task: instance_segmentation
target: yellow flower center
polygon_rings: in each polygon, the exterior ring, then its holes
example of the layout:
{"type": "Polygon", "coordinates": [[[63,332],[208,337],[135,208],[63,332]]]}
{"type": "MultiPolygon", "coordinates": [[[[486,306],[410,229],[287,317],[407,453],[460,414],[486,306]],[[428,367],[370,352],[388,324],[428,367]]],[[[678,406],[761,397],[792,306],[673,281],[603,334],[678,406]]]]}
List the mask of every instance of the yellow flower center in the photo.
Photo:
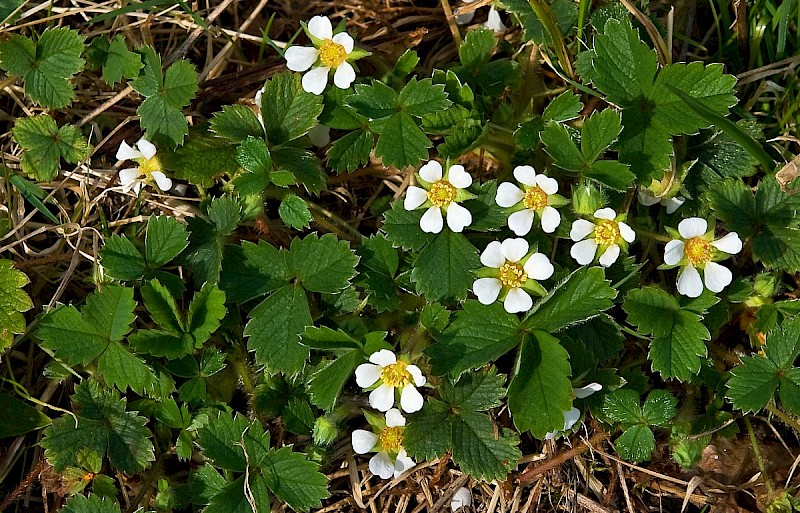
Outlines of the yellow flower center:
{"type": "Polygon", "coordinates": [[[430,189],[427,193],[428,198],[435,207],[446,207],[454,200],[457,192],[456,188],[447,181],[443,180],[439,180],[431,185],[430,189]]]}
{"type": "Polygon", "coordinates": [[[404,427],[400,426],[388,427],[380,431],[379,438],[380,444],[384,450],[390,453],[398,453],[402,449],[403,433],[404,427]]]}
{"type": "Polygon", "coordinates": [[[336,67],[346,60],[347,53],[345,49],[342,45],[336,43],[331,40],[325,40],[319,48],[320,56],[320,60],[325,67],[336,67]]]}
{"type": "Polygon", "coordinates": [[[689,262],[693,265],[704,264],[711,260],[713,253],[713,248],[710,242],[699,237],[695,237],[685,241],[685,253],[689,262]]]}
{"type": "Polygon", "coordinates": [[[161,165],[159,159],[155,156],[148,159],[138,159],[137,161],[139,164],[139,170],[142,175],[144,175],[145,179],[152,182],[152,173],[156,171],[161,171],[161,165]]]}
{"type": "Polygon", "coordinates": [[[547,206],[547,193],[537,186],[533,187],[533,188],[526,190],[523,200],[523,203],[526,208],[533,210],[539,210],[547,206]]]}
{"type": "Polygon", "coordinates": [[[527,275],[523,268],[519,263],[508,262],[500,267],[500,280],[503,285],[508,287],[515,288],[522,286],[527,280],[527,275]]]}
{"type": "Polygon", "coordinates": [[[594,230],[595,240],[598,245],[608,245],[615,244],[620,236],[619,226],[617,221],[609,220],[600,220],[596,225],[594,230]]]}
{"type": "Polygon", "coordinates": [[[404,362],[398,360],[396,363],[383,367],[381,374],[381,378],[384,384],[388,385],[395,388],[401,388],[412,382],[412,376],[407,370],[408,365],[404,362]]]}

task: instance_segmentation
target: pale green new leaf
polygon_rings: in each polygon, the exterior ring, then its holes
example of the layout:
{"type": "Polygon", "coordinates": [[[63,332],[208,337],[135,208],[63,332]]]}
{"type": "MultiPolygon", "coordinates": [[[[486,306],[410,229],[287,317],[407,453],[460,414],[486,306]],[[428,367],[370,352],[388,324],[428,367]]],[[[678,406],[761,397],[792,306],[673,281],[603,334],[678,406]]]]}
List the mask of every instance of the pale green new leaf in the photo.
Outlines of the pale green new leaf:
{"type": "Polygon", "coordinates": [[[286,225],[297,230],[307,229],[312,219],[312,215],[305,200],[294,194],[287,194],[282,200],[279,206],[279,215],[286,225]]]}
{"type": "Polygon", "coordinates": [[[39,181],[48,181],[54,179],[59,170],[59,165],[62,158],[69,163],[76,164],[88,156],[91,148],[86,139],[75,126],[67,124],[59,128],[51,117],[46,114],[18,118],[12,131],[14,138],[25,151],[22,156],[21,165],[24,172],[39,181]]]}

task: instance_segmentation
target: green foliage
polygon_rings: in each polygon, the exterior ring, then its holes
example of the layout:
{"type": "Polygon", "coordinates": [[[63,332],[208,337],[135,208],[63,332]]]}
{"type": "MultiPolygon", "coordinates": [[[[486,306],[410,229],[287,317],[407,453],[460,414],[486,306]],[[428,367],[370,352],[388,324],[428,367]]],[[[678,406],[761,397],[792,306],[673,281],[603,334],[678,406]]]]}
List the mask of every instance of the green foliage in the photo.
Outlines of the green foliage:
{"type": "Polygon", "coordinates": [[[305,200],[293,194],[289,194],[283,198],[279,207],[279,215],[286,225],[298,230],[308,228],[309,224],[312,219],[312,215],[305,200]]]}
{"type": "Polygon", "coordinates": [[[303,90],[299,75],[288,72],[283,72],[274,76],[265,84],[261,100],[262,104],[261,115],[266,133],[267,142],[272,146],[280,145],[293,140],[305,134],[317,124],[317,118],[322,111],[322,106],[320,97],[303,90]]]}
{"type": "Polygon", "coordinates": [[[237,200],[229,197],[223,197],[212,201],[208,208],[208,219],[198,217],[188,218],[189,231],[189,244],[181,258],[182,262],[191,270],[196,284],[201,285],[206,282],[217,283],[221,272],[223,247],[226,239],[236,227],[241,217],[241,206],[237,200]]]}
{"type": "Polygon", "coordinates": [[[433,301],[439,301],[464,298],[473,281],[470,271],[480,267],[480,263],[477,251],[463,234],[453,232],[449,230],[444,230],[432,239],[418,255],[415,260],[411,278],[416,285],[418,293],[433,301]]]}
{"type": "Polygon", "coordinates": [[[192,184],[204,187],[210,187],[215,183],[215,179],[225,174],[232,175],[239,170],[236,159],[236,146],[226,140],[215,137],[203,126],[189,128],[189,136],[183,145],[178,147],[173,151],[167,148],[159,154],[165,167],[173,171],[176,178],[187,181],[192,184]]]}
{"type": "Polygon", "coordinates": [[[87,58],[90,64],[96,69],[102,68],[102,75],[105,82],[112,86],[124,78],[131,79],[137,78],[143,65],[141,55],[129,50],[123,36],[118,35],[111,41],[105,34],[92,39],[90,44],[86,51],[87,58]]]}
{"type": "Polygon", "coordinates": [[[17,33],[0,39],[0,67],[10,75],[23,78],[25,92],[36,104],[52,109],[63,108],[71,103],[75,95],[71,81],[74,75],[81,70],[85,62],[81,55],[84,49],[84,37],[74,30],[64,27],[45,29],[36,42],[17,33]]]}
{"type": "Polygon", "coordinates": [[[635,463],[650,459],[655,448],[655,439],[651,426],[666,427],[668,423],[676,414],[677,399],[671,394],[664,390],[653,390],[648,396],[643,405],[640,404],[639,395],[635,390],[627,389],[622,389],[604,396],[603,412],[610,421],[620,424],[624,433],[615,440],[615,447],[622,457],[635,463]]]}
{"type": "Polygon", "coordinates": [[[23,289],[29,282],[28,277],[22,272],[14,269],[12,261],[3,259],[0,263],[0,351],[10,347],[15,335],[24,333],[26,329],[26,322],[23,313],[29,310],[34,306],[30,297],[23,289]]]}
{"type": "Polygon", "coordinates": [[[0,418],[0,438],[4,438],[22,435],[29,432],[43,428],[51,423],[51,419],[43,413],[27,403],[9,395],[0,394],[0,411],[9,412],[13,412],[13,415],[5,415],[0,418]]]}
{"type": "Polygon", "coordinates": [[[107,275],[123,281],[130,281],[153,275],[154,272],[174,259],[185,249],[188,243],[188,234],[184,225],[172,217],[162,216],[151,216],[148,220],[145,232],[144,253],[139,250],[134,242],[126,236],[112,235],[101,250],[101,262],[107,275]]]}
{"type": "Polygon", "coordinates": [[[264,138],[264,129],[260,123],[258,118],[251,109],[243,105],[226,105],[222,110],[215,113],[210,122],[210,128],[213,133],[219,137],[224,138],[236,143],[240,143],[249,137],[258,138],[264,138]]]}
{"type": "Polygon", "coordinates": [[[46,114],[35,116],[18,118],[12,131],[14,138],[24,150],[21,162],[22,170],[28,175],[39,181],[51,181],[57,176],[61,159],[71,164],[75,164],[88,157],[91,151],[91,147],[76,126],[66,124],[59,128],[51,117],[46,114]]]}
{"type": "Polygon", "coordinates": [[[71,497],[67,500],[64,506],[60,511],[64,513],[120,513],[120,508],[119,504],[113,501],[91,493],[88,497],[80,494],[71,497]]]}

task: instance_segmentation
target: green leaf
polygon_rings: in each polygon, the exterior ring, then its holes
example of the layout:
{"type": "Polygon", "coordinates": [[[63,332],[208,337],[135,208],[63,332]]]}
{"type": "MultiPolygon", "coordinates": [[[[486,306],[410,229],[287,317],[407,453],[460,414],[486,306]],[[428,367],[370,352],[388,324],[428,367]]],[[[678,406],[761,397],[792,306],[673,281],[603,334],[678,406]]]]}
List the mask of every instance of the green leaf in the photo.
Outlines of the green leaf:
{"type": "Polygon", "coordinates": [[[542,118],[546,121],[550,121],[565,122],[577,118],[584,106],[579,96],[568,90],[551,100],[545,108],[542,114],[542,118]]]}
{"type": "Polygon", "coordinates": [[[626,296],[623,308],[628,314],[628,322],[638,327],[640,333],[653,336],[649,356],[654,370],[659,372],[665,377],[674,377],[682,381],[688,380],[699,372],[703,358],[708,354],[705,341],[710,340],[710,332],[701,322],[701,316],[682,307],[674,297],[654,286],[631,290],[626,296]]]}
{"type": "Polygon", "coordinates": [[[242,303],[269,291],[275,290],[288,282],[290,278],[287,260],[289,253],[285,250],[279,250],[262,240],[258,245],[244,241],[241,246],[226,246],[225,251],[224,265],[220,281],[220,287],[225,292],[228,301],[242,303]]]}
{"type": "Polygon", "coordinates": [[[265,141],[260,137],[256,137],[248,136],[238,147],[236,153],[236,161],[248,172],[235,178],[234,185],[241,194],[260,194],[270,182],[270,175],[273,168],[271,155],[265,141]]]}
{"type": "Polygon", "coordinates": [[[210,418],[208,424],[197,431],[198,438],[197,440],[206,458],[210,459],[216,467],[237,472],[244,472],[248,464],[248,458],[264,457],[269,448],[269,434],[264,432],[262,426],[256,421],[249,421],[238,413],[233,416],[226,412],[220,412],[214,417],[210,418]],[[243,448],[248,449],[246,457],[243,448]]]}
{"type": "Polygon", "coordinates": [[[352,108],[361,115],[367,118],[375,120],[387,117],[397,112],[398,102],[398,94],[388,86],[376,80],[373,80],[369,85],[363,84],[356,84],[355,89],[355,94],[346,97],[344,101],[346,105],[352,108]]]}
{"type": "Polygon", "coordinates": [[[287,71],[275,75],[265,84],[261,101],[262,108],[261,113],[267,138],[271,146],[283,144],[304,135],[317,124],[317,118],[322,111],[321,97],[307,92],[302,88],[300,75],[287,71]]]}
{"type": "Polygon", "coordinates": [[[226,140],[213,136],[208,130],[206,125],[200,125],[189,128],[189,135],[184,144],[172,151],[168,147],[158,154],[162,157],[163,165],[174,172],[176,178],[203,187],[211,187],[221,175],[233,175],[240,169],[235,161],[236,149],[234,144],[226,140]]]}
{"type": "Polygon", "coordinates": [[[45,456],[50,464],[58,471],[62,471],[69,466],[78,466],[77,456],[80,451],[91,450],[100,455],[107,455],[112,467],[124,473],[133,474],[144,470],[150,461],[154,461],[154,449],[151,440],[151,432],[145,427],[147,419],[132,412],[125,412],[126,400],[112,390],[103,388],[96,380],[86,380],[75,387],[74,403],[74,411],[77,418],[77,428],[74,418],[70,415],[65,415],[55,420],[51,426],[45,429],[40,444],[45,450],[45,456]]]}
{"type": "Polygon", "coordinates": [[[274,170],[270,180],[277,185],[282,186],[293,184],[302,186],[311,193],[316,194],[326,189],[327,176],[324,171],[320,161],[315,154],[301,148],[287,147],[273,149],[272,154],[274,170]],[[279,181],[275,175],[284,175],[284,181],[279,181]]]}
{"type": "Polygon", "coordinates": [[[477,68],[487,65],[494,51],[496,41],[493,30],[482,28],[469,31],[459,47],[459,57],[462,65],[466,68],[477,68]]]}
{"type": "Polygon", "coordinates": [[[616,439],[614,445],[620,456],[626,460],[636,463],[650,459],[655,448],[655,440],[653,432],[647,425],[637,424],[624,431],[622,435],[616,439]]]}
{"type": "Polygon", "coordinates": [[[84,38],[77,31],[64,27],[45,29],[35,45],[30,39],[14,34],[0,41],[0,66],[11,75],[23,77],[25,93],[35,103],[51,109],[60,109],[70,104],[75,95],[71,80],[76,73],[80,71],[85,62],[81,55],[84,49],[84,38]]]}
{"type": "Polygon", "coordinates": [[[428,157],[428,150],[432,145],[429,139],[422,131],[411,116],[404,112],[400,112],[387,119],[380,134],[375,150],[376,156],[381,157],[385,167],[393,165],[400,169],[417,164],[422,160],[428,157]]]}
{"type": "Polygon", "coordinates": [[[112,234],[111,238],[106,239],[105,244],[101,251],[101,262],[105,270],[106,274],[118,280],[127,281],[139,279],[143,276],[146,270],[146,264],[145,259],[133,243],[126,237],[112,234]]]}
{"type": "Polygon", "coordinates": [[[305,289],[312,292],[331,293],[338,292],[348,286],[350,281],[355,275],[355,267],[359,259],[350,248],[348,242],[339,240],[334,234],[326,234],[319,238],[316,234],[312,234],[302,239],[294,238],[290,247],[289,267],[305,289]]]}
{"type": "Polygon", "coordinates": [[[139,358],[131,353],[117,341],[111,341],[97,360],[97,374],[102,377],[106,384],[116,386],[121,392],[126,392],[128,388],[140,394],[144,394],[152,389],[157,382],[157,378],[152,368],[139,358]]]}
{"type": "Polygon", "coordinates": [[[483,411],[501,406],[502,400],[506,394],[504,386],[505,376],[497,373],[495,367],[484,367],[483,369],[463,374],[454,386],[447,380],[441,385],[440,392],[442,399],[452,406],[456,406],[471,411],[483,411]]]}
{"type": "Polygon", "coordinates": [[[418,251],[435,236],[423,232],[420,227],[420,220],[425,210],[419,210],[407,211],[404,207],[402,201],[397,201],[392,204],[392,208],[384,213],[385,219],[381,229],[386,233],[388,239],[392,241],[395,245],[407,250],[418,251]]]}
{"type": "Polygon", "coordinates": [[[32,300],[23,289],[30,281],[24,273],[14,268],[11,260],[1,259],[0,264],[0,352],[12,344],[14,335],[24,333],[26,329],[26,321],[22,313],[30,310],[33,306],[32,300]]]}
{"type": "Polygon", "coordinates": [[[260,365],[265,365],[272,371],[282,371],[290,374],[301,370],[309,355],[309,349],[300,343],[300,336],[313,322],[305,292],[299,284],[291,284],[278,289],[250,312],[250,320],[245,327],[244,335],[248,337],[248,350],[256,352],[256,362],[260,365]]]}
{"type": "Polygon", "coordinates": [[[321,500],[330,496],[327,489],[328,479],[318,471],[318,465],[307,460],[303,453],[293,452],[288,446],[277,450],[270,451],[262,467],[262,473],[267,485],[280,501],[284,502],[297,511],[307,511],[313,508],[321,507],[321,500]]]}
{"type": "Polygon", "coordinates": [[[143,65],[140,55],[129,50],[123,36],[118,34],[111,42],[106,35],[93,38],[85,54],[94,68],[102,67],[102,75],[105,82],[109,85],[113,85],[125,78],[130,79],[137,78],[143,65]]]}
{"type": "Polygon", "coordinates": [[[445,110],[452,104],[447,98],[444,84],[433,84],[432,79],[425,79],[418,81],[414,76],[403,88],[399,95],[398,102],[404,112],[412,116],[419,117],[439,111],[445,110]]]}
{"type": "Polygon", "coordinates": [[[22,435],[32,431],[37,430],[50,424],[51,419],[28,403],[11,396],[0,394],[0,411],[11,413],[11,415],[5,415],[0,418],[0,438],[5,438],[22,435]]]}
{"type": "Polygon", "coordinates": [[[360,258],[356,283],[370,293],[367,301],[379,312],[396,308],[400,305],[395,278],[399,265],[399,256],[391,241],[385,238],[384,234],[376,234],[369,238],[363,239],[361,244],[356,250],[360,258]]]}
{"type": "Polygon", "coordinates": [[[499,302],[484,306],[476,300],[468,300],[463,303],[463,310],[456,312],[454,321],[436,338],[437,342],[426,349],[431,361],[431,372],[435,375],[447,374],[458,375],[471,368],[477,368],[495,360],[515,347],[522,340],[519,331],[519,321],[516,315],[507,313],[499,302]]]}
{"type": "Polygon", "coordinates": [[[249,137],[259,139],[264,137],[264,129],[255,113],[248,107],[244,105],[226,105],[222,109],[214,114],[210,122],[210,130],[218,137],[225,138],[233,142],[240,143],[249,137]]]}
{"type": "Polygon", "coordinates": [[[312,219],[312,215],[305,200],[293,194],[288,194],[282,200],[279,207],[279,214],[284,223],[293,228],[299,230],[308,228],[309,224],[312,219]]]}
{"type": "Polygon", "coordinates": [[[603,412],[608,419],[626,426],[644,422],[642,411],[640,404],[639,395],[635,390],[625,388],[613,392],[604,396],[603,412]]]}
{"type": "Polygon", "coordinates": [[[322,364],[311,376],[307,390],[312,404],[326,411],[331,411],[335,406],[338,398],[344,386],[353,374],[356,367],[362,360],[360,352],[356,350],[349,350],[322,364]]]}
{"type": "MultiPolygon", "coordinates": [[[[684,182],[699,197],[698,191],[705,189],[721,180],[728,178],[748,177],[754,175],[757,171],[758,160],[727,134],[712,129],[701,131],[699,136],[691,138],[685,159],[690,162],[696,159],[697,163],[684,182]]],[[[764,134],[760,126],[752,120],[739,120],[736,125],[754,139],[763,140],[764,134]]]]}
{"type": "Polygon", "coordinates": [[[374,141],[374,136],[368,129],[360,129],[349,133],[338,139],[333,142],[327,151],[328,162],[331,167],[339,174],[351,172],[361,166],[368,164],[370,155],[374,141]]]}
{"type": "Polygon", "coordinates": [[[197,348],[201,347],[219,327],[226,313],[225,302],[225,293],[218,288],[213,284],[206,283],[199,292],[196,292],[189,307],[189,311],[187,321],[188,332],[192,334],[197,348]]]}
{"type": "Polygon", "coordinates": [[[148,220],[145,236],[145,257],[150,270],[158,269],[176,258],[188,245],[188,233],[185,226],[172,216],[151,216],[148,220]]]}
{"type": "Polygon", "coordinates": [[[419,253],[414,262],[411,278],[416,285],[416,290],[431,301],[441,301],[455,299],[463,299],[473,282],[472,270],[481,266],[477,251],[464,235],[447,230],[443,230],[419,253]]]}
{"type": "Polygon", "coordinates": [[[585,159],[578,148],[564,125],[555,122],[551,122],[546,125],[544,130],[541,134],[541,139],[545,146],[547,152],[553,159],[558,167],[575,172],[581,172],[585,166],[585,159]]]}
{"type": "Polygon", "coordinates": [[[564,412],[569,411],[572,403],[572,386],[569,378],[571,371],[566,350],[560,345],[557,339],[541,331],[534,331],[531,337],[526,337],[522,344],[519,357],[508,392],[508,405],[513,417],[515,427],[521,432],[530,431],[536,438],[542,438],[549,432],[564,429],[564,412]]]}
{"type": "Polygon", "coordinates": [[[241,217],[241,207],[237,200],[226,196],[212,201],[208,209],[208,215],[210,222],[198,217],[192,217],[187,220],[190,232],[188,246],[182,254],[181,260],[192,272],[195,282],[199,285],[209,282],[218,283],[222,262],[222,251],[225,240],[235,229],[241,217]]]}
{"type": "Polygon", "coordinates": [[[605,280],[603,269],[596,267],[581,267],[571,274],[538,303],[534,307],[524,320],[523,327],[539,329],[549,333],[553,333],[577,323],[590,319],[611,307],[616,296],[616,291],[610,287],[608,280],[605,280]]]}
{"type": "Polygon", "coordinates": [[[581,131],[581,152],[587,162],[593,162],[606,151],[617,138],[622,130],[620,115],[612,109],[605,109],[601,111],[596,111],[584,121],[581,131]]]}
{"type": "Polygon", "coordinates": [[[146,131],[146,139],[153,140],[162,135],[176,146],[182,143],[185,136],[188,132],[188,124],[182,112],[194,96],[197,89],[198,75],[193,64],[182,59],[172,64],[164,74],[160,57],[151,46],[145,46],[141,50],[144,66],[141,75],[129,83],[131,87],[146,98],[137,110],[140,117],[140,124],[146,131]]]}
{"type": "Polygon", "coordinates": [[[63,508],[59,511],[63,513],[120,513],[120,504],[113,500],[108,500],[92,493],[88,497],[79,494],[73,496],[68,499],[63,508]]]}
{"type": "Polygon", "coordinates": [[[665,427],[669,428],[668,423],[677,413],[676,407],[677,405],[677,400],[672,394],[665,390],[653,390],[648,396],[642,408],[642,415],[646,422],[650,425],[665,427]]]}
{"type": "Polygon", "coordinates": [[[62,158],[69,163],[75,164],[88,157],[91,147],[76,126],[67,124],[58,129],[54,120],[46,114],[35,116],[17,118],[12,133],[15,139],[25,151],[22,156],[21,165],[24,172],[38,181],[49,181],[55,178],[59,170],[59,165],[62,158]]]}
{"type": "MultiPolygon", "coordinates": [[[[207,508],[203,509],[204,513],[253,513],[253,509],[248,498],[245,494],[245,485],[244,487],[245,476],[243,475],[223,488],[218,494],[212,497],[207,508]]],[[[269,495],[264,478],[259,474],[250,474],[248,482],[248,489],[252,499],[258,504],[265,504],[269,503],[269,495]]]]}

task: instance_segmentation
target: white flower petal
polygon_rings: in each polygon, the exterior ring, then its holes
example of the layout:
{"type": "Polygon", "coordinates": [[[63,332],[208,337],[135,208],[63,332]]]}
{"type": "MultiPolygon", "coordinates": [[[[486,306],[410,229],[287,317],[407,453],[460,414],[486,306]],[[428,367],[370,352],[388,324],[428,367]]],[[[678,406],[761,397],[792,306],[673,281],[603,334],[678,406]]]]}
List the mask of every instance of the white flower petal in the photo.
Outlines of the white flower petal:
{"type": "Polygon", "coordinates": [[[553,178],[541,174],[536,176],[536,182],[539,187],[548,195],[556,194],[558,191],[558,182],[553,178]]]}
{"type": "Polygon", "coordinates": [[[639,189],[638,194],[638,199],[639,203],[643,205],[648,207],[653,205],[659,202],[660,200],[651,194],[645,189],[639,189]]]}
{"type": "Polygon", "coordinates": [[[554,267],[546,255],[537,252],[532,255],[523,266],[528,278],[535,280],[544,280],[550,278],[554,272],[554,267]]]}
{"type": "Polygon", "coordinates": [[[285,51],[284,56],[287,62],[287,66],[290,70],[298,72],[303,72],[309,69],[317,60],[319,56],[319,50],[313,47],[292,46],[285,51]]]}
{"type": "Polygon", "coordinates": [[[420,219],[420,226],[423,231],[427,233],[438,233],[442,231],[444,221],[439,207],[431,206],[420,219]]]}
{"type": "Polygon", "coordinates": [[[395,469],[395,465],[394,465],[386,452],[382,451],[372,457],[369,462],[369,468],[371,473],[380,477],[383,479],[389,479],[393,477],[395,469]]]}
{"type": "Polygon", "coordinates": [[[551,440],[555,438],[559,433],[559,431],[553,431],[546,433],[542,440],[551,440]]]}
{"type": "Polygon", "coordinates": [[[318,15],[313,17],[308,23],[307,27],[311,35],[322,40],[327,40],[332,38],[333,34],[333,28],[331,22],[327,17],[318,15]]]}
{"type": "Polygon", "coordinates": [[[703,290],[703,283],[699,273],[695,267],[691,265],[688,265],[682,269],[677,280],[677,289],[680,294],[694,298],[700,296],[703,290]]]}
{"type": "Polygon", "coordinates": [[[537,185],[536,180],[536,173],[533,167],[528,165],[524,165],[522,166],[518,166],[514,169],[513,174],[517,181],[525,185],[532,187],[537,185]]]}
{"type": "Polygon", "coordinates": [[[614,220],[616,217],[616,213],[613,209],[609,208],[603,208],[595,211],[594,216],[595,218],[609,220],[614,220]]]}
{"type": "Polygon", "coordinates": [[[472,222],[472,216],[469,210],[462,206],[454,202],[452,202],[447,208],[447,223],[450,229],[454,232],[462,232],[465,227],[469,226],[472,222]]]}
{"type": "Polygon", "coordinates": [[[394,477],[397,478],[405,472],[411,470],[416,464],[413,459],[409,458],[405,449],[400,449],[397,455],[395,462],[395,466],[394,477]]]}
{"type": "Polygon", "coordinates": [[[618,258],[620,254],[620,249],[619,245],[615,244],[611,244],[601,256],[599,259],[599,262],[602,266],[607,267],[611,266],[618,258]]]}
{"type": "Polygon", "coordinates": [[[131,160],[139,158],[143,158],[144,156],[139,150],[135,149],[130,146],[123,140],[116,154],[116,160],[131,160]]]}
{"type": "Polygon", "coordinates": [[[132,188],[133,192],[138,196],[144,185],[141,181],[136,181],[132,183],[130,187],[126,187],[126,192],[132,188]]]}
{"type": "Polygon", "coordinates": [[[389,410],[394,405],[394,388],[386,384],[382,384],[376,389],[371,392],[369,396],[369,402],[372,407],[380,411],[385,412],[389,410]]]}
{"type": "Polygon", "coordinates": [[[500,280],[496,278],[478,278],[473,284],[473,291],[476,295],[481,303],[485,305],[489,305],[496,301],[502,288],[502,284],[500,280]]]}
{"type": "Polygon", "coordinates": [[[120,184],[124,187],[130,188],[141,175],[139,168],[127,168],[119,171],[119,176],[120,184]]]}
{"type": "Polygon", "coordinates": [[[581,399],[585,398],[595,393],[600,391],[604,387],[599,383],[593,382],[583,387],[575,389],[573,391],[576,398],[581,399]]]}
{"type": "Polygon", "coordinates": [[[382,369],[380,365],[366,363],[358,366],[355,371],[357,385],[363,388],[367,388],[371,386],[379,380],[381,376],[382,369]]]}
{"type": "Polygon", "coordinates": [[[550,206],[545,206],[541,214],[541,222],[542,230],[546,233],[553,233],[557,228],[560,224],[561,218],[560,214],[554,207],[550,206]]]}
{"type": "Polygon", "coordinates": [[[663,199],[661,202],[664,206],[665,204],[667,214],[672,214],[687,200],[683,197],[679,196],[677,197],[670,198],[666,200],[666,203],[663,199]]]}
{"type": "Polygon", "coordinates": [[[406,420],[401,411],[396,408],[390,408],[386,413],[385,418],[387,427],[401,427],[406,425],[406,420]]]}
{"type": "Polygon", "coordinates": [[[462,507],[468,507],[472,505],[472,494],[469,489],[465,487],[461,487],[456,491],[451,500],[450,506],[453,513],[462,507]]]}
{"type": "MultiPolygon", "coordinates": [[[[254,99],[254,103],[255,103],[259,111],[259,113],[262,109],[262,102],[263,88],[259,89],[255,95],[254,99]]],[[[258,118],[261,118],[260,114],[258,118]]]]}
{"type": "Polygon", "coordinates": [[[345,61],[338,65],[334,74],[334,84],[341,89],[347,89],[355,81],[356,77],[355,69],[353,67],[349,62],[345,61]]]}
{"type": "Polygon", "coordinates": [[[159,189],[163,191],[168,191],[172,186],[172,180],[166,176],[163,172],[159,171],[154,171],[150,174],[156,183],[159,189]]]}
{"type": "Polygon", "coordinates": [[[329,67],[318,67],[310,70],[303,75],[301,83],[304,90],[312,94],[321,95],[326,87],[328,79],[329,67]]]}
{"type": "Polygon", "coordinates": [[[156,146],[149,141],[142,137],[137,141],[136,145],[138,149],[142,154],[145,158],[149,159],[153,157],[157,152],[156,146]]]}
{"type": "Polygon", "coordinates": [[[501,241],[491,241],[486,247],[480,257],[481,263],[485,266],[495,268],[500,268],[506,261],[505,257],[503,254],[501,241]]]}
{"type": "Polygon", "coordinates": [[[466,172],[462,165],[452,165],[448,171],[448,181],[450,184],[458,189],[464,189],[468,187],[472,184],[472,178],[470,174],[466,172]]]}
{"type": "Polygon", "coordinates": [[[570,255],[581,265],[586,265],[590,263],[594,260],[598,246],[594,239],[586,239],[573,245],[570,250],[570,255]]]}
{"type": "Polygon", "coordinates": [[[461,26],[469,24],[473,19],[475,14],[475,10],[470,12],[462,15],[459,15],[455,17],[457,25],[461,25],[461,26]]]}
{"type": "Polygon", "coordinates": [[[422,373],[418,366],[414,365],[408,365],[406,369],[411,375],[413,379],[415,385],[418,387],[425,385],[426,381],[427,381],[425,377],[422,373]]]}
{"type": "Polygon", "coordinates": [[[493,30],[495,32],[504,32],[507,28],[503,23],[500,16],[499,12],[492,6],[489,12],[487,21],[483,25],[485,28],[493,30]]]}
{"type": "Polygon", "coordinates": [[[565,431],[569,430],[577,423],[580,418],[581,414],[580,410],[574,407],[568,411],[564,413],[564,426],[563,430],[565,431]]]}
{"type": "Polygon", "coordinates": [[[517,186],[510,182],[503,182],[498,187],[495,200],[498,206],[505,208],[511,207],[524,199],[524,192],[517,186]]]}
{"type": "Polygon", "coordinates": [[[424,165],[419,169],[418,173],[421,178],[427,182],[432,183],[436,182],[442,179],[443,174],[443,170],[441,165],[438,161],[434,160],[430,160],[424,165]]]}
{"type": "Polygon", "coordinates": [[[423,405],[423,398],[419,391],[415,387],[414,385],[409,383],[404,386],[401,392],[400,406],[402,410],[408,413],[414,413],[420,410],[423,405]]]}
{"type": "Polygon", "coordinates": [[[365,454],[372,451],[378,440],[378,435],[370,431],[360,429],[353,431],[351,441],[353,449],[356,454],[365,454]]]}
{"type": "Polygon", "coordinates": [[[508,218],[508,227],[518,236],[523,236],[529,233],[532,227],[534,219],[534,212],[528,208],[512,213],[508,218]]]}
{"type": "Polygon", "coordinates": [[[625,241],[629,243],[633,243],[635,239],[635,232],[630,226],[623,222],[618,222],[618,228],[622,237],[625,241]]]}
{"type": "Polygon", "coordinates": [[[575,242],[580,241],[593,232],[595,228],[595,224],[587,220],[582,219],[578,219],[573,222],[570,232],[570,238],[575,242]]]}
{"type": "Polygon", "coordinates": [[[678,226],[678,230],[680,234],[684,239],[688,239],[704,235],[707,230],[707,220],[700,218],[695,217],[691,218],[688,218],[681,221],[678,226]]]}
{"type": "Polygon", "coordinates": [[[382,367],[394,364],[397,360],[395,354],[391,351],[386,349],[383,349],[371,354],[369,358],[369,361],[382,367]]]}
{"type": "Polygon", "coordinates": [[[330,140],[330,127],[322,124],[318,124],[311,128],[307,134],[310,141],[314,146],[319,147],[323,147],[329,144],[330,140]]]}
{"type": "Polygon", "coordinates": [[[677,265],[684,256],[685,243],[681,240],[675,239],[676,240],[671,240],[666,244],[664,258],[664,263],[667,265],[677,265]]]}
{"type": "Polygon", "coordinates": [[[742,250],[743,244],[741,240],[736,232],[732,232],[715,241],[711,242],[711,245],[722,252],[730,254],[737,254],[742,250]]]}
{"type": "Polygon", "coordinates": [[[422,188],[415,186],[409,186],[406,191],[406,195],[404,201],[404,208],[407,210],[415,210],[424,204],[428,200],[427,192],[422,188]]]}
{"type": "Polygon", "coordinates": [[[511,288],[509,291],[504,301],[504,307],[507,312],[512,313],[526,312],[534,305],[531,297],[526,292],[520,288],[511,288]]]}
{"type": "Polygon", "coordinates": [[[507,261],[513,262],[517,262],[523,258],[528,253],[529,245],[525,239],[521,238],[510,238],[504,240],[501,246],[502,252],[507,261]]]}
{"type": "Polygon", "coordinates": [[[705,266],[704,273],[705,286],[711,291],[715,293],[719,293],[732,282],[732,274],[730,270],[723,266],[715,262],[707,262],[705,266]]]}
{"type": "Polygon", "coordinates": [[[344,32],[340,32],[332,37],[332,41],[337,44],[341,45],[345,50],[346,54],[350,54],[354,47],[354,41],[352,37],[348,33],[344,32]]]}

